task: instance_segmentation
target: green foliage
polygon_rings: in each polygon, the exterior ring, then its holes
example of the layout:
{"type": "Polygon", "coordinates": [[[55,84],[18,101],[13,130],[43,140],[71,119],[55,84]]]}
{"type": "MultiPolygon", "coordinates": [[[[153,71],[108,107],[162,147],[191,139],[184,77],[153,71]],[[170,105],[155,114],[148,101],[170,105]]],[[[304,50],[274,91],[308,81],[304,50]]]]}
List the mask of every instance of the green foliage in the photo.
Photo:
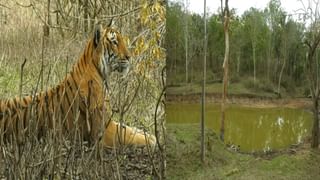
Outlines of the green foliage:
{"type": "MultiPolygon", "coordinates": [[[[259,89],[264,89],[271,92],[274,88],[273,86],[278,83],[279,78],[282,66],[285,63],[283,74],[281,84],[286,90],[290,90],[297,86],[304,86],[303,82],[306,80],[305,71],[306,64],[305,60],[306,48],[303,40],[306,35],[305,27],[299,22],[289,16],[283,9],[279,0],[271,0],[265,10],[252,8],[248,10],[241,16],[232,13],[230,25],[230,73],[231,81],[239,81],[248,77],[253,77],[255,68],[256,74],[257,84],[259,89]],[[259,87],[260,85],[265,87],[259,87]]],[[[187,35],[189,42],[189,78],[191,83],[201,82],[203,51],[203,17],[197,14],[188,12],[186,15],[183,5],[178,3],[170,3],[167,7],[167,30],[166,35],[167,63],[168,85],[179,84],[185,80],[185,51],[184,42],[185,34],[184,27],[187,22],[189,30],[187,35]]],[[[222,79],[222,66],[224,55],[224,38],[223,27],[220,14],[212,14],[208,19],[208,47],[207,70],[209,73],[208,82],[214,82],[222,79]]],[[[248,87],[255,87],[250,81],[246,83],[248,87]]]]}
{"type": "Polygon", "coordinates": [[[255,82],[254,79],[251,77],[250,77],[246,79],[243,84],[244,84],[245,88],[258,92],[265,91],[263,92],[273,93],[274,91],[274,87],[273,83],[268,80],[264,79],[257,79],[255,82]]]}

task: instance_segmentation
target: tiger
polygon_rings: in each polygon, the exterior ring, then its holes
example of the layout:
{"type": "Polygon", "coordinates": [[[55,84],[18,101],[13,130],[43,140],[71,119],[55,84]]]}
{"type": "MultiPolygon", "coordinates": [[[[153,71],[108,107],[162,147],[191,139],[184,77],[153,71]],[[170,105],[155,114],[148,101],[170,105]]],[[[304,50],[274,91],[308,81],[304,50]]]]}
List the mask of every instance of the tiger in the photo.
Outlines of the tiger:
{"type": "Polygon", "coordinates": [[[65,134],[77,128],[80,132],[82,139],[91,142],[99,142],[103,147],[112,148],[122,145],[145,146],[150,145],[154,147],[156,143],[156,137],[151,134],[134,127],[127,126],[105,117],[105,105],[107,94],[109,90],[108,85],[111,74],[116,72],[124,76],[129,72],[131,54],[128,49],[121,33],[110,22],[108,26],[96,25],[93,34],[88,40],[84,50],[79,59],[76,61],[71,70],[57,86],[48,89],[37,94],[9,99],[4,99],[0,101],[0,132],[3,139],[14,138],[21,142],[30,130],[30,123],[34,122],[36,135],[41,137],[47,129],[57,130],[65,134]]]}

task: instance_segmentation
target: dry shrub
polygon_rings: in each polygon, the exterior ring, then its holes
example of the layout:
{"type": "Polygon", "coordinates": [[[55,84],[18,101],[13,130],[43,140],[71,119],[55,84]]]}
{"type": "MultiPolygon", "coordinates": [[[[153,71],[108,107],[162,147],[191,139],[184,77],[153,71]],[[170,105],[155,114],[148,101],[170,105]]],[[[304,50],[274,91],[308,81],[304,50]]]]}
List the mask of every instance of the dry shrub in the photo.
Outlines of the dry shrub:
{"type": "MultiPolygon", "coordinates": [[[[58,131],[46,130],[42,137],[38,138],[33,132],[36,126],[32,122],[28,128],[29,134],[23,139],[24,143],[18,145],[16,139],[9,139],[9,143],[1,142],[0,155],[0,178],[15,179],[41,179],[45,178],[56,179],[138,179],[161,178],[165,175],[164,169],[165,165],[164,124],[164,110],[163,95],[165,84],[165,75],[164,71],[165,59],[162,43],[165,30],[164,13],[164,7],[157,2],[141,1],[134,1],[136,5],[131,9],[138,9],[128,13],[127,9],[123,8],[119,13],[126,12],[123,16],[118,16],[119,20],[118,26],[123,34],[128,34],[130,47],[133,53],[132,63],[132,69],[128,76],[124,79],[114,75],[110,88],[111,104],[115,120],[139,128],[157,135],[158,141],[156,149],[129,147],[123,147],[116,149],[104,149],[96,143],[90,145],[80,139],[80,132],[76,129],[67,135],[61,136],[58,131]]],[[[0,0],[0,4],[5,4],[8,8],[0,7],[0,20],[1,25],[0,34],[0,98],[8,98],[19,95],[20,89],[20,83],[22,83],[22,94],[32,94],[56,85],[65,75],[83,50],[88,37],[92,33],[85,33],[80,29],[63,29],[63,35],[58,26],[72,28],[75,20],[70,16],[70,24],[52,24],[49,38],[43,38],[43,15],[46,8],[44,1],[33,0],[29,1],[20,0],[7,2],[8,1],[0,0]],[[33,4],[33,7],[22,7],[29,3],[33,4]],[[26,64],[21,72],[21,66],[26,59],[26,64]]],[[[96,17],[110,17],[106,11],[96,17]]],[[[55,0],[51,0],[55,9],[55,0]]],[[[56,21],[53,16],[52,21],[56,21]]],[[[83,24],[83,19],[79,18],[83,24]]]]}

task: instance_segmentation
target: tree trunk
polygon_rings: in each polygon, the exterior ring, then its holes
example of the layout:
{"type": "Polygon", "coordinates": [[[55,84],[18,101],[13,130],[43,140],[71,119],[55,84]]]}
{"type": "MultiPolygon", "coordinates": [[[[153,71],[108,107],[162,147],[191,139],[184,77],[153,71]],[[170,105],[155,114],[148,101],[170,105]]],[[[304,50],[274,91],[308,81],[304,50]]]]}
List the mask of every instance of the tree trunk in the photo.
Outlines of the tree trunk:
{"type": "Polygon", "coordinates": [[[278,98],[281,98],[281,86],[282,76],[286,65],[287,53],[287,36],[285,33],[284,46],[284,51],[283,49],[284,53],[283,62],[280,72],[278,82],[278,88],[277,90],[278,98]]]}
{"type": "Polygon", "coordinates": [[[240,64],[241,56],[241,52],[239,49],[237,60],[237,75],[240,76],[240,64]]]}
{"type": "Polygon", "coordinates": [[[204,131],[205,111],[205,94],[206,76],[206,63],[207,45],[207,39],[206,14],[206,0],[204,0],[204,53],[203,70],[203,75],[202,92],[202,98],[201,105],[202,103],[201,114],[201,160],[203,164],[205,160],[205,135],[204,131]]]}
{"type": "Polygon", "coordinates": [[[313,101],[314,111],[313,109],[314,113],[313,113],[314,115],[314,119],[312,131],[312,135],[311,146],[313,148],[318,148],[319,144],[319,121],[318,108],[319,104],[318,103],[318,98],[320,97],[316,97],[313,101]]]}
{"type": "Polygon", "coordinates": [[[192,86],[193,82],[193,78],[194,72],[194,67],[193,63],[192,58],[190,58],[190,62],[189,62],[191,66],[190,67],[191,69],[190,72],[191,70],[190,75],[189,81],[192,86]]]}
{"type": "Polygon", "coordinates": [[[186,83],[188,83],[188,21],[187,17],[188,17],[187,11],[188,7],[188,0],[186,0],[185,3],[185,67],[186,83]]]}
{"type": "Polygon", "coordinates": [[[268,55],[267,60],[267,77],[266,79],[270,80],[273,78],[270,78],[270,70],[272,59],[272,34],[270,30],[270,33],[268,37],[269,38],[268,43],[268,53],[267,57],[268,55]]]}
{"type": "Polygon", "coordinates": [[[281,84],[283,72],[285,68],[286,62],[286,57],[284,57],[284,61],[281,69],[278,81],[278,91],[277,89],[278,98],[281,98],[281,84]]]}
{"type": "MultiPolygon", "coordinates": [[[[253,39],[252,42],[252,49],[253,63],[253,72],[254,86],[256,83],[256,46],[255,39],[253,39]]],[[[255,32],[254,30],[254,35],[252,36],[255,36],[255,32]]]]}
{"type": "Polygon", "coordinates": [[[47,0],[47,11],[46,18],[45,22],[43,26],[43,34],[45,41],[45,45],[49,44],[48,43],[48,39],[50,34],[50,27],[49,27],[51,23],[50,12],[50,4],[51,4],[50,0],[47,0]]]}
{"type": "Polygon", "coordinates": [[[225,113],[226,107],[227,91],[228,79],[229,53],[229,20],[230,16],[229,15],[228,0],[225,1],[224,19],[224,25],[225,43],[225,53],[223,65],[224,74],[223,79],[223,92],[222,96],[221,113],[221,121],[220,134],[220,138],[223,142],[224,140],[225,122],[225,113]]]}
{"type": "MultiPolygon", "coordinates": [[[[175,53],[175,58],[173,63],[173,67],[174,75],[173,77],[177,77],[177,53],[175,53]]],[[[175,49],[177,52],[177,44],[175,41],[175,49]]]]}
{"type": "Polygon", "coordinates": [[[319,103],[318,105],[319,93],[319,77],[318,79],[319,64],[316,58],[315,59],[316,53],[316,51],[320,43],[320,33],[316,35],[314,40],[310,42],[306,42],[307,47],[308,45],[307,64],[307,69],[309,77],[308,78],[310,81],[310,88],[312,95],[314,110],[313,115],[314,113],[314,119],[312,133],[311,147],[314,148],[318,148],[319,142],[319,124],[318,109],[319,103]]]}

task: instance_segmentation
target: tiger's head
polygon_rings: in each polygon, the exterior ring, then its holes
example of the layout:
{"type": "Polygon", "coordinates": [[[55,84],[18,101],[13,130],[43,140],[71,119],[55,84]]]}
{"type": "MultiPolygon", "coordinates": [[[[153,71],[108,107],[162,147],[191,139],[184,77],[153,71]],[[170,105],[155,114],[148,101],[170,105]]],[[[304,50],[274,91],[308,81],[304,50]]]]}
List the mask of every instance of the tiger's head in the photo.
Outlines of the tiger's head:
{"type": "Polygon", "coordinates": [[[129,70],[130,64],[130,53],[127,48],[125,41],[122,36],[120,32],[112,26],[112,21],[108,26],[104,28],[100,25],[96,27],[94,32],[93,39],[93,48],[94,46],[93,57],[94,63],[100,72],[100,74],[105,82],[112,72],[118,72],[123,76],[127,74],[129,70]]]}

